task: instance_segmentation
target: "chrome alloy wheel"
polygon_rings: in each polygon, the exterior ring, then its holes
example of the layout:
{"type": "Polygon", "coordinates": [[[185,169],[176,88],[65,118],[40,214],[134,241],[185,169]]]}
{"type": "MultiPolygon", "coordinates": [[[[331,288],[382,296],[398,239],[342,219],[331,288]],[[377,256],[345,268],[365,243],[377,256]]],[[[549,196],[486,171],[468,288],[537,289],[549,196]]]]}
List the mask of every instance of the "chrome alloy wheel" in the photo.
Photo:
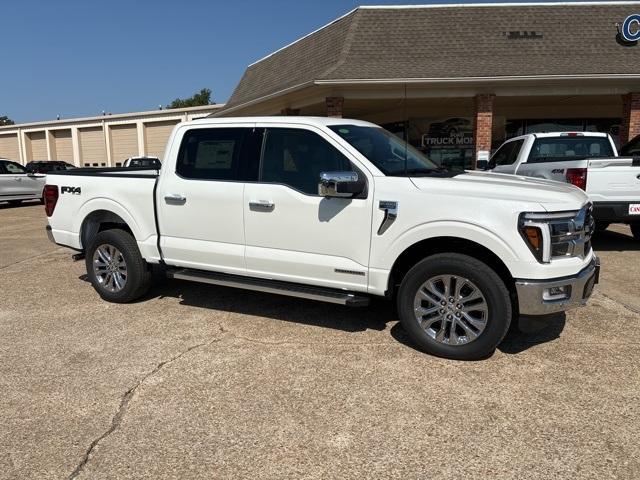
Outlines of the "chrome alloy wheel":
{"type": "Polygon", "coordinates": [[[415,317],[418,323],[427,334],[439,343],[456,346],[469,343],[476,339],[484,330],[487,324],[488,314],[488,305],[486,299],[478,287],[472,282],[466,278],[454,275],[440,275],[428,279],[417,291],[414,302],[415,317]]]}
{"type": "Polygon", "coordinates": [[[107,244],[101,244],[95,251],[93,257],[93,267],[94,273],[101,287],[111,292],[119,292],[125,287],[127,280],[127,267],[123,255],[115,246],[107,244]]]}

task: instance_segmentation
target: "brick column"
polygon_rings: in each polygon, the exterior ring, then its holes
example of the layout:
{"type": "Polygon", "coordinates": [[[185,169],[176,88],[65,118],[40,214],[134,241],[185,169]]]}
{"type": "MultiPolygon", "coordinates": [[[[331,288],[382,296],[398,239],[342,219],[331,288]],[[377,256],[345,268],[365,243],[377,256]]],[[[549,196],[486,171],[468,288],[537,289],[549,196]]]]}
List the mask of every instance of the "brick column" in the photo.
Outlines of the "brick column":
{"type": "Polygon", "coordinates": [[[326,97],[325,99],[326,109],[326,113],[327,117],[343,118],[343,113],[344,97],[326,97]]]}
{"type": "Polygon", "coordinates": [[[633,92],[622,96],[623,104],[623,113],[620,132],[620,144],[621,146],[626,143],[640,133],[640,92],[633,92]]]}
{"type": "Polygon", "coordinates": [[[474,169],[477,153],[480,150],[491,151],[492,130],[494,94],[477,94],[474,99],[475,107],[474,132],[474,169]]]}
{"type": "Polygon", "coordinates": [[[300,113],[300,109],[284,108],[280,110],[280,115],[285,116],[298,116],[300,113]]]}

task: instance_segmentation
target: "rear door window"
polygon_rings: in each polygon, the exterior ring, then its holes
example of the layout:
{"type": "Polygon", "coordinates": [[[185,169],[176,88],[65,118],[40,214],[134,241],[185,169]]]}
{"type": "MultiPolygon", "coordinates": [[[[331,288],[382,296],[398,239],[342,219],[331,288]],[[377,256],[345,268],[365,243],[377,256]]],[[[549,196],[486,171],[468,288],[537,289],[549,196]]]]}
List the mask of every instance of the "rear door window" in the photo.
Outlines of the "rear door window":
{"type": "Polygon", "coordinates": [[[259,156],[262,134],[258,129],[246,128],[205,128],[189,130],[185,133],[179,150],[176,168],[177,174],[185,178],[192,179],[230,181],[257,181],[259,165],[259,156]]]}
{"type": "Polygon", "coordinates": [[[534,142],[527,161],[529,163],[538,163],[564,161],[581,160],[589,158],[605,158],[614,156],[613,150],[609,139],[605,137],[589,137],[578,135],[580,136],[565,136],[559,137],[537,138],[534,142]]]}

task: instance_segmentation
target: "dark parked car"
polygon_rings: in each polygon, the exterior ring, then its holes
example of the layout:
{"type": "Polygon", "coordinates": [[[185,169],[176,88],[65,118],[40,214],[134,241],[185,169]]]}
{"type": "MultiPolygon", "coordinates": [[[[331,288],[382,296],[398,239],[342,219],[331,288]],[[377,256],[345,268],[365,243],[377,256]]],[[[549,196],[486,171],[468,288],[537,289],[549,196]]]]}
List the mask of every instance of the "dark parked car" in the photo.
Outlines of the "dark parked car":
{"type": "Polygon", "coordinates": [[[635,137],[626,144],[620,148],[620,153],[619,151],[620,156],[640,156],[640,135],[638,135],[635,137]]]}
{"type": "Polygon", "coordinates": [[[66,162],[62,161],[30,161],[25,167],[28,172],[32,173],[36,173],[45,174],[52,171],[56,171],[67,170],[71,169],[76,168],[75,166],[66,162]]]}

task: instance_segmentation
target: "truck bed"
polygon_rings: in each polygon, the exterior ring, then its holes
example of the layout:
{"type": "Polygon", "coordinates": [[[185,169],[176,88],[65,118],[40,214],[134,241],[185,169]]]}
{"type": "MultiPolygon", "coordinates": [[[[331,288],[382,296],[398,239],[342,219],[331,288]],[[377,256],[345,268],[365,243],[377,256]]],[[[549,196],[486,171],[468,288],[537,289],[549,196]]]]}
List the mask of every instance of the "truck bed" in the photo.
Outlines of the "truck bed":
{"type": "Polygon", "coordinates": [[[158,238],[155,205],[155,189],[159,171],[147,168],[117,168],[85,168],[54,172],[47,175],[46,185],[58,185],[58,199],[50,224],[55,226],[53,232],[59,244],[80,250],[85,247],[82,243],[82,231],[86,222],[110,212],[120,217],[131,229],[144,256],[151,261],[160,259],[157,243],[158,238]]]}

